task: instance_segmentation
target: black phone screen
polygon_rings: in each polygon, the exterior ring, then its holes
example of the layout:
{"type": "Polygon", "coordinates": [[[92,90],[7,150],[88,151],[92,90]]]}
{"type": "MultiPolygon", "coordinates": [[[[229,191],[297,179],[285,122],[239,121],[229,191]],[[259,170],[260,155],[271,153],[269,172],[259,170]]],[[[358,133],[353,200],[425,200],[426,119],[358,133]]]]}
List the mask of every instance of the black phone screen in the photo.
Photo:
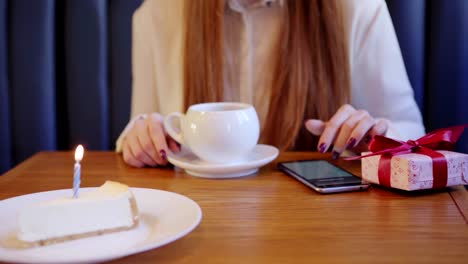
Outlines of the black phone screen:
{"type": "Polygon", "coordinates": [[[285,162],[280,164],[281,167],[290,173],[300,177],[314,185],[323,188],[341,186],[358,185],[363,184],[361,179],[346,171],[324,160],[310,160],[306,161],[285,162]]]}

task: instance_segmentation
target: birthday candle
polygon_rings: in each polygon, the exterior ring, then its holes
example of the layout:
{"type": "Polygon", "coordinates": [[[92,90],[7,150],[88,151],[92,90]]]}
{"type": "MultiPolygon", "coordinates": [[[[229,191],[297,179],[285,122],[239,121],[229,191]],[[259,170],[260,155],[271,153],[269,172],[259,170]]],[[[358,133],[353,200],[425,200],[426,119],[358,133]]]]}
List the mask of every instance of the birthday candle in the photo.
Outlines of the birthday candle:
{"type": "Polygon", "coordinates": [[[82,145],[80,145],[76,148],[75,155],[74,173],[73,182],[73,198],[78,198],[78,194],[80,186],[81,180],[81,168],[80,161],[82,160],[83,156],[84,150],[82,145]]]}

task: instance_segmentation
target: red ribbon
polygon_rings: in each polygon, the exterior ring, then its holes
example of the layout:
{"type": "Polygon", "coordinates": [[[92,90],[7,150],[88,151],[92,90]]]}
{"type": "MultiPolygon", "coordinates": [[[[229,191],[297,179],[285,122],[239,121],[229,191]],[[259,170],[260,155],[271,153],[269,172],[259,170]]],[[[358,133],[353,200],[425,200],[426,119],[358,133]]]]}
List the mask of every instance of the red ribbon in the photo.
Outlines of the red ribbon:
{"type": "Polygon", "coordinates": [[[396,155],[407,153],[416,153],[425,155],[431,157],[433,165],[433,189],[443,188],[447,186],[448,174],[447,162],[445,156],[434,150],[453,150],[454,146],[468,124],[464,125],[450,127],[436,130],[416,140],[400,141],[381,136],[375,136],[369,145],[369,149],[372,153],[371,154],[355,157],[345,159],[348,160],[354,160],[372,156],[381,155],[379,162],[378,175],[380,184],[384,186],[391,187],[390,181],[391,173],[391,158],[396,155]]]}

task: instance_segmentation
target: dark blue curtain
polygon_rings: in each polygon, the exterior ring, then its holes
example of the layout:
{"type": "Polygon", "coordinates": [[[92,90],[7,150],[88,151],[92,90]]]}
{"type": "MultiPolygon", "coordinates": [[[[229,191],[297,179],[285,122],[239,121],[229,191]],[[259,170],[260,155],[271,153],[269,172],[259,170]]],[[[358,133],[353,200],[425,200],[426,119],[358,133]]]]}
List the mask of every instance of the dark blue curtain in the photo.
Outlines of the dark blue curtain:
{"type": "MultiPolygon", "coordinates": [[[[415,97],[422,111],[427,132],[439,128],[468,123],[468,0],[434,0],[430,1],[422,0],[386,0],[389,8],[400,44],[410,80],[415,91],[415,97]]],[[[457,145],[457,151],[468,153],[468,131],[465,132],[457,145]]]]}
{"type": "Polygon", "coordinates": [[[65,86],[67,91],[68,123],[70,142],[79,142],[86,138],[86,143],[90,148],[105,149],[110,148],[109,127],[109,102],[110,98],[109,73],[108,67],[110,58],[109,47],[108,15],[109,11],[107,1],[97,0],[66,1],[64,22],[65,26],[65,75],[66,79],[65,86]]]}
{"type": "Polygon", "coordinates": [[[134,10],[141,4],[142,0],[0,0],[0,174],[38,151],[70,149],[79,143],[84,144],[88,149],[107,150],[114,147],[114,142],[128,120],[130,108],[131,80],[131,21],[134,10]]]}
{"type": "Polygon", "coordinates": [[[55,99],[55,38],[54,22],[55,6],[53,1],[38,1],[16,0],[7,2],[8,8],[7,28],[8,32],[7,43],[10,100],[11,134],[14,161],[22,160],[32,154],[31,150],[49,150],[57,148],[56,140],[55,99]]]}
{"type": "MultiPolygon", "coordinates": [[[[429,10],[429,20],[428,22],[431,26],[428,36],[428,47],[427,90],[427,98],[426,102],[427,108],[425,112],[426,122],[429,128],[434,128],[463,123],[468,123],[468,1],[464,0],[455,1],[432,1],[429,10]]],[[[468,153],[468,130],[459,142],[459,150],[468,153]]]]}
{"type": "Polygon", "coordinates": [[[415,93],[415,98],[421,110],[424,111],[424,107],[425,67],[425,54],[426,48],[425,43],[426,29],[426,25],[425,21],[426,17],[426,0],[413,0],[409,1],[405,0],[387,0],[387,4],[392,17],[393,21],[400,44],[401,49],[405,62],[407,71],[413,88],[415,93]]]}
{"type": "Polygon", "coordinates": [[[0,0],[0,174],[12,165],[12,160],[11,155],[12,151],[11,147],[10,114],[10,108],[8,82],[8,72],[7,68],[8,64],[7,47],[7,26],[6,15],[7,11],[6,4],[6,0],[0,0]]]}
{"type": "MultiPolygon", "coordinates": [[[[69,149],[80,143],[93,150],[108,150],[113,148],[115,140],[128,120],[130,105],[131,83],[131,18],[135,9],[141,4],[141,0],[0,0],[0,174],[38,151],[69,149]]],[[[459,124],[468,123],[468,108],[464,105],[468,100],[468,0],[386,0],[397,32],[410,80],[414,88],[417,102],[423,112],[427,130],[459,124]]],[[[458,144],[457,151],[468,152],[468,132],[458,144]]]]}

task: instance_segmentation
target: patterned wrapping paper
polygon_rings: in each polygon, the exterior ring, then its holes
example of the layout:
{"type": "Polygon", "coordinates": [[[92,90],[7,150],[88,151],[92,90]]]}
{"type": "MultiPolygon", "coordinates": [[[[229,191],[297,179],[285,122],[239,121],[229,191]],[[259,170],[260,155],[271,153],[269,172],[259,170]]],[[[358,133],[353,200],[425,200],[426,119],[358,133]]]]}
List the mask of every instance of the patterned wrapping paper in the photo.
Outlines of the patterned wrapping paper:
{"type": "MultiPolygon", "coordinates": [[[[399,154],[392,157],[391,162],[391,174],[390,181],[391,187],[408,191],[426,189],[431,189],[433,184],[433,174],[432,161],[431,157],[425,155],[412,153],[406,154],[399,154]]],[[[447,186],[451,186],[464,184],[468,184],[468,154],[439,150],[438,152],[444,155],[447,161],[448,177],[447,182],[447,186]]],[[[368,157],[362,159],[362,178],[369,182],[379,184],[378,168],[379,168],[380,155],[368,157]]]]}

